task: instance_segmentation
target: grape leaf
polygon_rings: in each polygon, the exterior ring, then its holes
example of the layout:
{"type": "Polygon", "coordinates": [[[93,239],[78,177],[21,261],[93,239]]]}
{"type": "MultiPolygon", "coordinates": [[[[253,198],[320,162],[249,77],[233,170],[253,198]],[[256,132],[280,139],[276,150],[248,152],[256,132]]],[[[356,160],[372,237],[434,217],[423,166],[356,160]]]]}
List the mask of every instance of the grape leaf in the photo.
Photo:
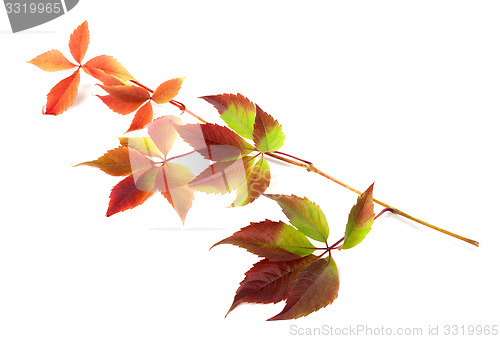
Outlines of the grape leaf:
{"type": "Polygon", "coordinates": [[[166,162],[160,169],[159,175],[156,178],[156,187],[169,202],[178,214],[184,224],[187,213],[191,207],[194,196],[193,189],[188,186],[189,183],[194,177],[192,173],[187,167],[180,164],[166,162]]]}
{"type": "Polygon", "coordinates": [[[156,89],[152,95],[152,99],[155,103],[159,104],[163,104],[168,102],[172,100],[176,96],[180,90],[182,83],[184,79],[183,77],[180,78],[172,79],[164,82],[156,89]]]}
{"type": "Polygon", "coordinates": [[[70,52],[77,63],[80,64],[84,58],[89,45],[89,35],[88,24],[85,20],[80,26],[78,26],[70,36],[69,45],[70,52]]]}
{"type": "Polygon", "coordinates": [[[80,77],[79,70],[76,70],[72,75],[62,80],[53,87],[50,91],[47,96],[47,103],[45,109],[44,114],[51,115],[58,115],[62,113],[68,109],[73,103],[75,99],[77,94],[80,81],[80,77]]]}
{"type": "Polygon", "coordinates": [[[121,145],[138,151],[142,154],[149,157],[156,157],[161,158],[164,156],[161,152],[157,147],[151,138],[147,137],[136,137],[132,138],[124,137],[118,137],[121,145]]]}
{"type": "Polygon", "coordinates": [[[277,320],[294,319],[305,316],[330,304],[335,300],[338,294],[339,282],[339,277],[337,267],[330,255],[328,258],[316,260],[299,272],[288,292],[285,307],[280,313],[267,320],[277,320]]]}
{"type": "Polygon", "coordinates": [[[69,69],[76,67],[76,65],[70,62],[60,51],[56,50],[50,50],[36,57],[28,62],[34,65],[45,71],[51,72],[69,69]]]}
{"type": "Polygon", "coordinates": [[[118,85],[123,84],[127,81],[135,79],[117,60],[110,56],[105,55],[101,55],[93,58],[86,63],[87,64],[82,65],[82,69],[87,73],[100,81],[102,81],[104,85],[118,85]]]}
{"type": "Polygon", "coordinates": [[[249,157],[244,157],[242,158],[224,162],[220,161],[212,164],[203,171],[192,181],[188,184],[196,190],[207,193],[211,193],[224,194],[232,191],[241,185],[246,183],[248,168],[252,166],[253,162],[253,158],[249,157]]]}
{"type": "Polygon", "coordinates": [[[134,174],[130,175],[118,183],[112,190],[110,196],[110,200],[106,216],[108,217],[115,214],[138,206],[145,202],[150,197],[153,195],[155,187],[155,181],[158,171],[158,167],[151,167],[149,168],[134,174]]]}
{"type": "Polygon", "coordinates": [[[148,126],[149,137],[119,138],[121,146],[108,152],[98,159],[80,164],[98,168],[110,175],[119,176],[129,175],[112,189],[108,209],[107,216],[139,206],[157,190],[165,197],[174,208],[183,222],[194,198],[193,189],[187,185],[195,178],[189,168],[176,163],[169,162],[166,156],[175,140],[177,133],[171,123],[183,123],[177,116],[165,116],[154,120],[148,126]],[[159,158],[163,161],[153,161],[148,157],[159,158]]]}
{"type": "Polygon", "coordinates": [[[256,112],[255,123],[253,133],[253,138],[256,147],[258,151],[263,153],[276,151],[282,147],[284,142],[285,137],[282,131],[282,126],[268,114],[261,109],[257,104],[256,107],[256,112]]]}
{"type": "Polygon", "coordinates": [[[175,125],[179,135],[199,153],[207,159],[217,161],[228,161],[240,158],[252,152],[255,149],[237,134],[226,127],[209,123],[204,124],[188,124],[183,126],[175,125]]]}
{"type": "Polygon", "coordinates": [[[97,95],[103,102],[105,104],[113,111],[120,114],[125,115],[129,114],[137,110],[143,103],[139,101],[125,101],[118,99],[111,95],[107,95],[103,96],[101,95],[97,95]]]}
{"type": "Polygon", "coordinates": [[[329,229],[327,221],[320,207],[306,198],[301,198],[294,195],[269,195],[265,194],[265,196],[277,202],[280,206],[285,214],[289,219],[292,225],[307,236],[315,240],[321,241],[326,243],[329,233],[329,229]]]}
{"type": "Polygon", "coordinates": [[[120,146],[120,147],[107,151],[105,154],[96,160],[82,163],[74,166],[85,165],[95,167],[112,176],[127,176],[133,173],[133,171],[138,171],[153,165],[152,161],[141,154],[137,151],[131,148],[120,146]],[[131,159],[133,160],[134,166],[131,165],[131,159]]]}
{"type": "Polygon", "coordinates": [[[261,158],[257,163],[252,166],[250,170],[247,174],[247,180],[243,184],[239,186],[237,191],[237,195],[234,202],[232,203],[231,207],[242,206],[246,205],[254,201],[261,195],[265,192],[269,185],[271,177],[269,165],[262,155],[261,158]]]}
{"type": "Polygon", "coordinates": [[[109,86],[97,84],[110,95],[117,100],[127,102],[136,102],[141,104],[150,99],[149,92],[141,87],[129,85],[121,85],[109,86]]]}
{"type": "Polygon", "coordinates": [[[288,261],[272,261],[268,259],[264,259],[255,264],[250,270],[245,273],[245,277],[237,290],[232,304],[226,316],[235,308],[242,303],[276,303],[280,301],[285,300],[288,294],[290,287],[300,271],[316,259],[318,258],[314,255],[310,255],[299,259],[288,261]]]}
{"type": "Polygon", "coordinates": [[[177,131],[177,127],[182,124],[182,120],[175,116],[164,116],[154,120],[153,122],[148,125],[148,133],[155,144],[161,152],[165,155],[167,155],[171,148],[174,142],[178,135],[177,131]]]}
{"type": "Polygon", "coordinates": [[[139,130],[143,128],[151,122],[153,118],[153,109],[150,101],[148,101],[137,111],[131,124],[129,128],[126,132],[127,133],[132,131],[139,130]]]}
{"type": "Polygon", "coordinates": [[[345,238],[341,249],[348,249],[353,247],[362,242],[366,235],[370,232],[374,219],[373,187],[374,183],[357,199],[357,203],[352,208],[349,214],[348,220],[345,233],[345,238]]]}
{"type": "Polygon", "coordinates": [[[270,260],[279,261],[285,261],[292,260],[307,256],[313,253],[315,248],[304,235],[293,227],[282,222],[275,222],[266,219],[265,221],[257,223],[252,223],[248,226],[243,228],[229,237],[213,245],[212,248],[221,244],[232,244],[244,248],[250,252],[270,260]]]}
{"type": "Polygon", "coordinates": [[[256,112],[255,105],[247,98],[240,94],[235,95],[233,94],[221,94],[223,95],[206,96],[200,97],[214,106],[218,111],[223,119],[230,128],[243,137],[249,139],[253,139],[253,134],[256,112]]]}

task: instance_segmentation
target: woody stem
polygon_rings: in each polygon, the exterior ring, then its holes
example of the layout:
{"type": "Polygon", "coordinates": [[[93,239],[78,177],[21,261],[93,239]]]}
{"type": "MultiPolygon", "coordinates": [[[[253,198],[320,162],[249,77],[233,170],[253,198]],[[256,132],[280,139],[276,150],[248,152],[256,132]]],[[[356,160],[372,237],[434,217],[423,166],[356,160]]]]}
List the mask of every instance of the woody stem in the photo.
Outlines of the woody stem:
{"type": "MultiPolygon", "coordinates": [[[[389,211],[393,213],[401,216],[425,226],[445,234],[466,242],[475,246],[479,246],[478,242],[456,234],[438,227],[429,223],[414,217],[402,211],[374,198],[373,201],[379,205],[383,206],[389,211]]],[[[363,194],[361,191],[354,188],[318,169],[311,163],[309,165],[304,163],[298,162],[294,160],[286,158],[273,152],[267,152],[266,155],[287,163],[300,167],[306,168],[307,171],[314,172],[359,195],[363,194]]]]}

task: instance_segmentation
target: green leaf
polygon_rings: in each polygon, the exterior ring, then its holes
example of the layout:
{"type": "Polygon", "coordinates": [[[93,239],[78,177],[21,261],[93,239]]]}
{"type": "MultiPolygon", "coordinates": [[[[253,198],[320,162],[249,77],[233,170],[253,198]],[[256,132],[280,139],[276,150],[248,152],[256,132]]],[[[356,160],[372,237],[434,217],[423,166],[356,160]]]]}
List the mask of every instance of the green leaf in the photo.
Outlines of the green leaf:
{"type": "Polygon", "coordinates": [[[254,201],[264,193],[269,186],[271,177],[269,164],[262,155],[261,158],[247,173],[247,180],[240,185],[237,190],[237,195],[234,202],[232,203],[231,207],[242,206],[246,205],[254,201]]]}
{"type": "Polygon", "coordinates": [[[135,137],[131,138],[125,137],[119,137],[120,145],[131,148],[136,150],[142,154],[146,156],[155,157],[163,157],[161,152],[150,137],[135,137]]]}
{"type": "Polygon", "coordinates": [[[350,212],[346,228],[344,242],[341,249],[348,249],[353,247],[360,243],[370,231],[374,220],[373,188],[374,184],[372,184],[358,199],[356,204],[353,207],[350,212]]]}
{"type": "Polygon", "coordinates": [[[257,104],[256,107],[256,115],[253,133],[253,138],[256,147],[258,151],[264,153],[269,152],[273,152],[279,150],[283,145],[285,137],[282,131],[282,126],[268,114],[261,109],[257,104]]]}
{"type": "Polygon", "coordinates": [[[214,245],[212,247],[222,244],[232,244],[246,249],[250,252],[262,257],[277,261],[282,261],[293,260],[310,255],[315,251],[314,247],[304,235],[293,227],[282,222],[275,222],[266,219],[265,221],[257,223],[253,223],[214,245]]]}
{"type": "Polygon", "coordinates": [[[294,195],[289,196],[287,195],[264,195],[267,197],[278,202],[283,211],[290,221],[296,228],[307,236],[315,240],[325,242],[327,241],[329,233],[329,229],[327,221],[320,207],[306,198],[301,198],[294,195]]]}
{"type": "Polygon", "coordinates": [[[255,105],[247,98],[240,94],[235,95],[233,94],[221,94],[223,95],[206,96],[200,97],[214,106],[219,112],[222,118],[230,128],[241,136],[251,140],[252,138],[256,114],[255,105]]]}

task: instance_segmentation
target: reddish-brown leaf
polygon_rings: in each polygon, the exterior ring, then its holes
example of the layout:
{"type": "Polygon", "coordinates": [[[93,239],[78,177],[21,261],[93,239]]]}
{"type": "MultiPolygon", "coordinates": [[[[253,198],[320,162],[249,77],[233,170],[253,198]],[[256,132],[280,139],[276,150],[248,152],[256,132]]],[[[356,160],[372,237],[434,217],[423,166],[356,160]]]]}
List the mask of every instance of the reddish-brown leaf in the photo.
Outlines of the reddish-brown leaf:
{"type": "Polygon", "coordinates": [[[331,257],[323,259],[319,259],[313,262],[299,273],[289,290],[285,307],[280,313],[267,320],[278,320],[293,319],[305,316],[330,304],[335,300],[338,294],[339,282],[338,270],[334,261],[331,257]]]}
{"type": "Polygon", "coordinates": [[[69,48],[72,55],[79,65],[84,58],[89,44],[89,35],[88,24],[85,20],[81,25],[76,28],[70,37],[69,44],[69,48]]]}
{"type": "Polygon", "coordinates": [[[82,163],[74,166],[86,165],[98,168],[107,174],[114,176],[127,176],[136,171],[152,166],[153,162],[134,149],[123,146],[107,151],[105,154],[96,160],[82,163]]]}
{"type": "Polygon", "coordinates": [[[254,127],[253,134],[253,138],[256,147],[259,151],[263,153],[276,151],[282,147],[284,142],[285,137],[282,131],[282,126],[271,116],[265,112],[256,104],[256,114],[254,127]]]}
{"type": "Polygon", "coordinates": [[[75,99],[77,94],[80,81],[80,77],[79,70],[76,70],[72,75],[62,80],[51,89],[47,96],[47,103],[45,109],[44,114],[51,115],[58,115],[62,113],[68,109],[73,103],[75,99]]]}
{"type": "Polygon", "coordinates": [[[193,189],[188,186],[188,184],[193,178],[193,174],[187,167],[180,164],[166,162],[160,169],[159,173],[156,178],[156,187],[175,209],[184,224],[187,213],[191,207],[194,196],[193,189]]]}
{"type": "Polygon", "coordinates": [[[139,130],[143,128],[151,122],[153,118],[153,110],[150,100],[139,109],[135,115],[133,120],[129,128],[126,132],[127,133],[132,131],[139,130]]]}
{"type": "Polygon", "coordinates": [[[180,78],[172,79],[164,82],[156,89],[152,95],[152,100],[159,104],[163,104],[168,102],[172,100],[178,93],[181,87],[182,83],[184,79],[183,77],[180,78]]]}
{"type": "Polygon", "coordinates": [[[112,215],[138,206],[145,202],[148,198],[152,196],[155,190],[155,179],[158,172],[157,166],[149,169],[138,172],[127,177],[118,183],[112,190],[110,196],[110,200],[106,216],[108,217],[112,215]]]}
{"type": "Polygon", "coordinates": [[[238,135],[227,127],[221,126],[214,124],[208,123],[206,124],[190,124],[181,126],[177,125],[175,126],[180,136],[205,158],[216,161],[228,161],[237,159],[248,154],[255,149],[238,135]]]}
{"type": "Polygon", "coordinates": [[[292,260],[307,256],[313,253],[315,248],[304,235],[293,227],[282,222],[276,222],[266,219],[265,221],[257,223],[252,223],[248,226],[243,228],[229,237],[213,245],[212,248],[221,244],[230,244],[244,248],[248,251],[257,255],[271,260],[280,261],[285,261],[292,260]]]}
{"type": "Polygon", "coordinates": [[[76,67],[76,65],[70,62],[60,51],[56,50],[51,50],[36,57],[28,62],[34,65],[45,71],[51,72],[69,69],[76,67]]]}
{"type": "Polygon", "coordinates": [[[90,75],[99,80],[103,82],[104,85],[118,85],[130,80],[136,80],[117,60],[110,56],[105,55],[101,55],[89,60],[84,66],[83,64],[82,69],[90,75]]]}
{"type": "Polygon", "coordinates": [[[130,102],[137,102],[141,103],[141,104],[150,99],[149,92],[141,87],[129,85],[120,85],[114,86],[98,85],[110,95],[116,99],[121,101],[130,102]]]}
{"type": "Polygon", "coordinates": [[[291,285],[299,273],[304,268],[317,258],[314,254],[299,259],[288,261],[271,261],[268,259],[264,259],[254,265],[250,270],[245,273],[245,279],[241,282],[234,298],[234,300],[226,316],[235,308],[242,303],[276,303],[286,299],[291,285]]]}
{"type": "Polygon", "coordinates": [[[137,110],[143,103],[143,102],[126,101],[120,100],[110,95],[103,96],[97,95],[108,107],[115,112],[120,114],[125,115],[129,114],[137,110]]]}

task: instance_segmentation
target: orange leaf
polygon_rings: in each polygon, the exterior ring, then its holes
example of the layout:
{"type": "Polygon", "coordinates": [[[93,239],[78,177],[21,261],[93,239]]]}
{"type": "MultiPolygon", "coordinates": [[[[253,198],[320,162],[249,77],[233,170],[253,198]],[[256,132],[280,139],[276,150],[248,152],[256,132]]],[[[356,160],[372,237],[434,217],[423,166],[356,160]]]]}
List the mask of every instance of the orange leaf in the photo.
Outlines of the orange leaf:
{"type": "Polygon", "coordinates": [[[95,57],[82,66],[85,72],[106,84],[120,84],[120,80],[125,81],[132,80],[136,80],[117,60],[110,56],[104,55],[99,56],[95,57]]]}
{"type": "Polygon", "coordinates": [[[34,65],[45,71],[51,72],[69,69],[77,67],[67,59],[60,51],[56,50],[51,50],[36,57],[28,62],[34,65]]]}
{"type": "Polygon", "coordinates": [[[137,112],[129,128],[125,133],[141,129],[143,128],[151,122],[153,118],[153,109],[150,101],[149,101],[141,107],[137,112]]]}
{"type": "Polygon", "coordinates": [[[83,165],[95,167],[112,176],[127,176],[144,169],[153,165],[153,162],[136,150],[125,146],[120,146],[120,147],[110,150],[96,160],[85,162],[76,165],[74,166],[79,166],[83,165]]]}
{"type": "Polygon", "coordinates": [[[72,55],[79,65],[85,56],[89,43],[89,35],[88,24],[85,20],[81,25],[77,27],[71,35],[69,42],[69,48],[72,55]]]}
{"type": "Polygon", "coordinates": [[[164,82],[160,85],[158,87],[154,92],[152,96],[152,100],[159,104],[163,104],[168,102],[172,100],[178,93],[181,87],[182,83],[184,79],[183,77],[180,78],[172,79],[164,82]]]}
{"type": "Polygon", "coordinates": [[[138,109],[142,104],[142,102],[132,102],[124,101],[117,99],[114,97],[110,95],[103,96],[97,95],[110,109],[117,113],[124,115],[128,114],[138,109]]]}
{"type": "Polygon", "coordinates": [[[127,85],[129,84],[125,81],[120,79],[112,75],[110,75],[99,69],[95,68],[88,68],[84,66],[82,66],[82,70],[83,70],[88,74],[100,81],[105,85],[113,86],[118,85],[127,85]]]}
{"type": "Polygon", "coordinates": [[[138,102],[143,103],[150,99],[149,92],[141,87],[136,86],[124,85],[110,86],[102,85],[98,85],[109,94],[116,99],[121,101],[130,102],[138,102]]]}
{"type": "Polygon", "coordinates": [[[72,75],[64,79],[54,86],[48,94],[47,97],[47,103],[45,109],[44,114],[53,115],[58,115],[62,113],[68,109],[73,103],[76,97],[80,80],[79,70],[76,70],[72,75]]]}

